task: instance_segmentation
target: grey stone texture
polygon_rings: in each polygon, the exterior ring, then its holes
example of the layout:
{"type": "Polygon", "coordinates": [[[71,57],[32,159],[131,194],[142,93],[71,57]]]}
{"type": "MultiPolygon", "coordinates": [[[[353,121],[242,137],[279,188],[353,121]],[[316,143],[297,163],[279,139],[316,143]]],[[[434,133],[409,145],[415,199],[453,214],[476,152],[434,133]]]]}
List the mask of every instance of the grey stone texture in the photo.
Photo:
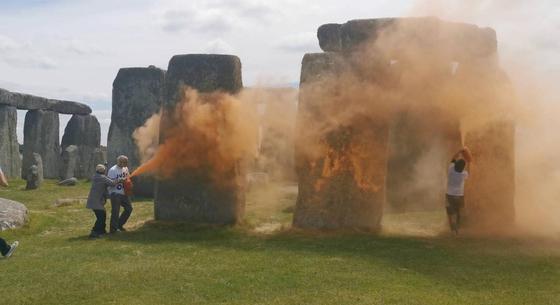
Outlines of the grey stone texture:
{"type": "Polygon", "coordinates": [[[94,174],[95,168],[94,151],[100,147],[100,138],[101,136],[100,125],[96,117],[92,115],[73,115],[66,126],[61,145],[63,152],[70,146],[76,146],[77,150],[76,163],[73,167],[74,176],[68,177],[62,174],[68,168],[64,166],[61,167],[61,179],[75,177],[81,179],[90,177],[94,174]]]}
{"type": "MultiPolygon", "coordinates": [[[[141,162],[136,145],[132,136],[134,131],[145,123],[147,119],[160,110],[164,86],[165,75],[165,71],[155,67],[151,66],[147,68],[124,68],[120,69],[113,83],[112,117],[108,137],[107,145],[108,150],[107,155],[109,166],[115,165],[117,156],[122,155],[128,156],[129,160],[129,169],[131,172],[140,166],[141,162]]],[[[154,179],[148,176],[134,177],[135,194],[140,196],[153,197],[154,191],[154,179]]]]}
{"type": "Polygon", "coordinates": [[[26,182],[27,180],[26,189],[29,190],[36,189],[40,187],[44,179],[43,169],[43,165],[41,157],[38,153],[33,153],[32,156],[30,168],[26,169],[26,182]]]}
{"type": "Polygon", "coordinates": [[[59,175],[60,156],[59,131],[59,114],[52,111],[40,110],[31,110],[26,113],[24,128],[24,149],[22,167],[24,170],[22,175],[25,180],[26,171],[32,165],[33,153],[37,153],[42,157],[44,177],[51,179],[57,179],[59,175]]]}
{"type": "Polygon", "coordinates": [[[76,175],[79,159],[79,154],[78,147],[74,145],[70,145],[65,148],[62,153],[60,180],[65,180],[71,178],[76,177],[76,175]]]}
{"type": "MultiPolygon", "coordinates": [[[[106,148],[102,147],[98,148],[96,148],[92,153],[92,158],[94,166],[99,165],[97,164],[102,164],[106,165],[107,163],[107,153],[106,148]]],[[[92,174],[88,177],[87,178],[88,180],[92,178],[94,174],[92,174]]],[[[95,168],[92,170],[95,171],[95,168]]]]}
{"type": "Polygon", "coordinates": [[[21,177],[21,159],[19,151],[19,147],[16,130],[17,126],[17,111],[15,107],[7,105],[0,105],[0,166],[5,175],[10,178],[21,177]]]}
{"type": "Polygon", "coordinates": [[[75,178],[68,178],[70,179],[66,179],[59,182],[58,183],[59,186],[75,186],[78,182],[79,181],[75,178]]]}
{"type": "Polygon", "coordinates": [[[14,201],[2,198],[0,198],[0,231],[17,228],[23,226],[27,222],[28,218],[28,211],[26,207],[21,203],[14,201]]]}
{"type": "MultiPolygon", "coordinates": [[[[193,223],[230,224],[238,222],[244,214],[245,206],[245,197],[244,172],[242,168],[233,167],[227,174],[220,178],[224,185],[217,185],[207,170],[190,170],[170,179],[161,179],[156,181],[155,204],[155,219],[160,220],[166,220],[185,221],[193,223]]],[[[161,133],[160,142],[165,141],[166,127],[174,123],[171,114],[175,107],[181,100],[184,86],[189,86],[198,90],[203,93],[222,91],[234,94],[242,89],[241,63],[238,57],[229,55],[177,55],[170,60],[165,83],[165,93],[163,101],[164,109],[162,120],[160,127],[161,133]]]]}
{"type": "Polygon", "coordinates": [[[91,113],[92,111],[90,107],[84,104],[76,102],[51,99],[25,94],[13,92],[0,88],[0,104],[13,106],[18,109],[27,110],[47,110],[65,114],[79,114],[86,115],[91,113]]]}
{"type": "Polygon", "coordinates": [[[27,173],[27,177],[26,190],[32,190],[37,189],[39,188],[41,184],[41,180],[39,178],[39,169],[37,165],[31,165],[27,173]]]}
{"type": "MultiPolygon", "coordinates": [[[[360,116],[325,132],[321,132],[321,127],[329,113],[325,113],[323,109],[331,109],[339,102],[332,98],[338,90],[345,90],[339,83],[337,77],[345,72],[349,65],[340,54],[331,53],[305,54],[302,64],[296,140],[296,170],[298,175],[299,189],[293,223],[295,227],[318,229],[360,229],[370,231],[379,231],[385,197],[385,186],[389,124],[383,120],[376,120],[370,117],[360,116]]],[[[350,107],[359,101],[343,101],[350,107]]]]}
{"type": "Polygon", "coordinates": [[[342,24],[327,24],[319,27],[317,35],[322,50],[329,52],[348,52],[356,50],[366,44],[371,44],[380,39],[390,39],[391,43],[396,48],[391,53],[398,54],[400,49],[404,46],[412,46],[428,50],[436,50],[444,58],[460,61],[471,60],[480,57],[493,56],[497,51],[497,43],[496,32],[490,28],[483,28],[470,24],[443,21],[434,17],[419,17],[417,18],[388,18],[352,20],[342,24]]]}

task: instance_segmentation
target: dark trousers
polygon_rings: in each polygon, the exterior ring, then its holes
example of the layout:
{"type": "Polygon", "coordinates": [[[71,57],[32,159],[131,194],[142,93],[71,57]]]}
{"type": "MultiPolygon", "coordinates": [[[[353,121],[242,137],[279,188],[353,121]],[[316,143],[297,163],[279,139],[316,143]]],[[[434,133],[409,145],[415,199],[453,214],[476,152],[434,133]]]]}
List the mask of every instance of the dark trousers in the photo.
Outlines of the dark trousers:
{"type": "Polygon", "coordinates": [[[6,242],[4,239],[0,238],[0,253],[4,256],[8,253],[11,248],[6,242]]]}
{"type": "Polygon", "coordinates": [[[133,209],[130,201],[129,197],[121,194],[114,194],[114,193],[110,195],[111,205],[111,214],[110,227],[110,231],[113,232],[123,227],[127,221],[131,214],[133,209]],[[119,215],[121,206],[125,209],[119,217],[119,215]]]}
{"type": "Polygon", "coordinates": [[[101,234],[105,234],[106,232],[106,211],[104,210],[93,210],[94,213],[96,217],[96,220],[92,230],[93,233],[101,234]]]}

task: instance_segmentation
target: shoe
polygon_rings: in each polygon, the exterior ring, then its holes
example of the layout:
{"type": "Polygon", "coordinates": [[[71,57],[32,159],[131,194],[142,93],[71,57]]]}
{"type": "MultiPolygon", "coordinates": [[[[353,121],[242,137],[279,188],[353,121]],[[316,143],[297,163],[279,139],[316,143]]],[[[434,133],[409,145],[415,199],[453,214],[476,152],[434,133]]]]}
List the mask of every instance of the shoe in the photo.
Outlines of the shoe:
{"type": "Polygon", "coordinates": [[[100,237],[100,236],[99,234],[95,232],[91,232],[89,236],[90,239],[95,239],[100,237]]]}
{"type": "Polygon", "coordinates": [[[6,255],[4,256],[7,258],[8,258],[13,254],[17,247],[18,247],[19,243],[20,242],[16,241],[14,242],[10,245],[10,249],[6,255]]]}
{"type": "Polygon", "coordinates": [[[120,232],[117,230],[111,230],[110,229],[109,234],[116,234],[120,232]]]}

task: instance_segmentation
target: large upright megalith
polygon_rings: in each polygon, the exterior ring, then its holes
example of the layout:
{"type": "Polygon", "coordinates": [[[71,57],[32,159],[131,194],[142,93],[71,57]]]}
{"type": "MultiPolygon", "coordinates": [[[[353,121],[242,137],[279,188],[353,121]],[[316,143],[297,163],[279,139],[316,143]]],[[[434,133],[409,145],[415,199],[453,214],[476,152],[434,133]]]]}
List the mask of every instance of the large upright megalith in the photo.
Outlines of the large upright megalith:
{"type": "MultiPolygon", "coordinates": [[[[94,159],[94,151],[100,147],[100,136],[101,138],[100,124],[95,116],[91,115],[80,115],[74,114],[67,124],[62,139],[61,146],[63,153],[70,145],[75,145],[77,149],[76,154],[76,161],[73,178],[90,178],[94,173],[95,164],[94,159]]],[[[61,179],[69,175],[68,168],[67,166],[61,166],[61,179]]]]}
{"type": "MultiPolygon", "coordinates": [[[[236,223],[243,216],[245,204],[243,181],[243,171],[235,165],[224,174],[217,177],[207,169],[199,169],[195,168],[183,171],[175,177],[160,178],[156,183],[155,204],[155,218],[159,220],[176,220],[197,223],[230,224],[236,223]],[[218,178],[221,183],[216,183],[218,178]]],[[[163,102],[163,114],[160,127],[161,132],[160,143],[164,143],[166,139],[166,132],[174,123],[174,109],[183,98],[185,85],[198,90],[202,94],[220,91],[231,93],[236,93],[242,88],[241,63],[238,57],[227,55],[177,55],[170,60],[165,82],[165,90],[163,102]]]]}
{"type": "Polygon", "coordinates": [[[9,177],[18,177],[21,173],[21,160],[19,152],[19,145],[17,139],[16,129],[17,121],[17,111],[14,106],[4,105],[0,105],[0,166],[5,175],[9,177]]]}
{"type": "Polygon", "coordinates": [[[25,180],[27,174],[27,170],[32,165],[33,153],[37,153],[41,156],[43,167],[44,177],[50,179],[55,179],[59,177],[60,152],[59,135],[59,114],[55,112],[47,110],[31,110],[26,113],[24,128],[24,149],[22,167],[22,176],[25,180]]]}
{"type": "MultiPolygon", "coordinates": [[[[296,143],[296,169],[299,180],[299,190],[293,224],[301,228],[336,229],[356,228],[374,231],[379,229],[385,198],[385,188],[389,124],[382,116],[356,112],[346,117],[336,115],[345,109],[360,108],[359,104],[368,102],[351,93],[345,98],[339,98],[353,89],[346,88],[347,82],[342,76],[352,72],[351,63],[340,54],[333,53],[305,54],[302,64],[296,143]]],[[[374,95],[368,99],[375,99],[374,95]]]]}
{"type": "MultiPolygon", "coordinates": [[[[145,123],[147,119],[160,110],[164,85],[165,71],[153,66],[146,68],[124,68],[120,69],[113,83],[112,110],[111,124],[109,130],[107,145],[108,151],[107,156],[109,164],[113,165],[116,161],[117,156],[122,155],[128,156],[129,160],[129,169],[132,173],[141,163],[141,157],[133,137],[134,131],[145,123]]],[[[153,197],[154,183],[153,178],[144,176],[135,177],[135,194],[144,196],[153,197]]]]}

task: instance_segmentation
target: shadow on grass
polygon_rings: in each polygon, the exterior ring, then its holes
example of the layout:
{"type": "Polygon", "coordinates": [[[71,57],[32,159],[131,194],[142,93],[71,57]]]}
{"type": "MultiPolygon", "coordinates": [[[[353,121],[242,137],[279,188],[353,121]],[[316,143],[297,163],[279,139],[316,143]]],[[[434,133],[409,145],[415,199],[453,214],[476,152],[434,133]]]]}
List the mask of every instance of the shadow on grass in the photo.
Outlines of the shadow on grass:
{"type": "Polygon", "coordinates": [[[149,245],[155,245],[165,243],[187,243],[201,248],[232,250],[243,252],[259,252],[265,255],[275,255],[288,257],[295,254],[318,258],[330,258],[358,260],[374,264],[380,263],[392,266],[399,272],[411,272],[418,273],[455,286],[475,290],[483,290],[487,288],[478,279],[496,279],[500,286],[519,285],[519,281],[534,279],[539,281],[540,271],[545,264],[553,272],[560,272],[560,257],[531,257],[515,251],[515,241],[507,240],[480,240],[468,238],[457,239],[450,237],[427,238],[378,236],[361,233],[309,233],[292,230],[269,235],[258,235],[250,232],[242,227],[219,227],[157,222],[148,222],[135,230],[105,237],[110,242],[131,242],[149,245]],[[488,247],[501,250],[501,252],[483,251],[488,247]],[[508,247],[514,250],[508,252],[508,247]]]}

